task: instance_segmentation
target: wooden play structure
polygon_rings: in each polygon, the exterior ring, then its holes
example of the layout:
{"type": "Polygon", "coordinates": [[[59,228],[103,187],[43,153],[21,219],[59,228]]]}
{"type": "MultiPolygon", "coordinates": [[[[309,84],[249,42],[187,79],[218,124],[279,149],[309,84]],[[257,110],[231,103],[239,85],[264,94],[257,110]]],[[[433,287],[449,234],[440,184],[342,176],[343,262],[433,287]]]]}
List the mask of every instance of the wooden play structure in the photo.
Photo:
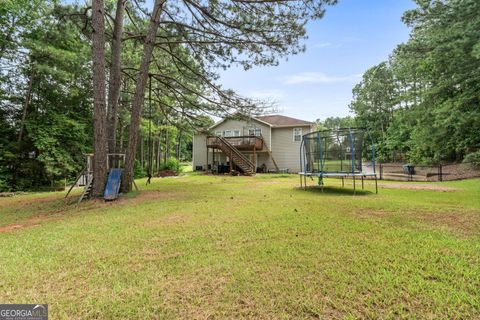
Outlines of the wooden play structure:
{"type": "MultiPolygon", "coordinates": [[[[122,173],[125,162],[125,153],[111,153],[107,155],[107,166],[108,176],[104,194],[104,200],[113,200],[117,199],[119,195],[122,173]]],[[[76,180],[69,189],[65,197],[67,198],[75,186],[83,185],[84,187],[83,191],[77,202],[78,205],[82,201],[90,198],[94,179],[93,176],[94,154],[86,154],[86,164],[84,168],[77,176],[76,180]]],[[[139,188],[134,183],[135,188],[139,188]]]]}

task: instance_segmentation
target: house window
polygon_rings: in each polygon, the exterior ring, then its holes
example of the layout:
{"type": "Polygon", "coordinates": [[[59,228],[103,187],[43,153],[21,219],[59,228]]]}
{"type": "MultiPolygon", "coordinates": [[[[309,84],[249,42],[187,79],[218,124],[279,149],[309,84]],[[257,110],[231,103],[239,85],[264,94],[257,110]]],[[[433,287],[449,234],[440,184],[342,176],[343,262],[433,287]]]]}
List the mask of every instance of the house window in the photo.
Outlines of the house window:
{"type": "Polygon", "coordinates": [[[240,135],[240,130],[233,130],[233,136],[235,137],[239,137],[240,135]]]}
{"type": "Polygon", "coordinates": [[[217,136],[221,137],[222,135],[222,131],[215,131],[215,136],[217,136]]]}
{"type": "Polygon", "coordinates": [[[224,133],[224,137],[232,137],[232,131],[230,130],[225,130],[224,133]]]}
{"type": "Polygon", "coordinates": [[[297,142],[301,141],[302,137],[302,128],[294,128],[293,131],[293,141],[297,142]]]}
{"type": "Polygon", "coordinates": [[[261,136],[262,132],[261,133],[261,128],[250,128],[249,131],[249,135],[252,136],[261,136]]]}

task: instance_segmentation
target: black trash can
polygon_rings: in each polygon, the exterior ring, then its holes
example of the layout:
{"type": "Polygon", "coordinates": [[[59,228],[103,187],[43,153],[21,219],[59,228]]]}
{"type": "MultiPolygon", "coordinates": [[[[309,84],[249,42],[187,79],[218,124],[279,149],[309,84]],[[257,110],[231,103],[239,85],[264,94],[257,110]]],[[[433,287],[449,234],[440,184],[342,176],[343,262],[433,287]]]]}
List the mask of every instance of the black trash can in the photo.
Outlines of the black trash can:
{"type": "Polygon", "coordinates": [[[404,174],[413,175],[415,173],[414,168],[414,166],[410,164],[405,164],[404,166],[403,164],[403,168],[404,174]]]}

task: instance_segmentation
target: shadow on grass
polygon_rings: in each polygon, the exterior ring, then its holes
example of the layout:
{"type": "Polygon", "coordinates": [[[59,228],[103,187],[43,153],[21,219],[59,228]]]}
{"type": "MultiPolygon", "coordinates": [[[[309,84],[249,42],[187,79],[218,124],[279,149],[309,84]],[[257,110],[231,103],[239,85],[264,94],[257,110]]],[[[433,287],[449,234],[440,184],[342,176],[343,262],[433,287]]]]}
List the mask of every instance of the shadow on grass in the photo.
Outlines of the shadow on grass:
{"type": "Polygon", "coordinates": [[[365,196],[374,194],[376,193],[368,190],[362,190],[357,188],[356,192],[354,192],[354,190],[355,189],[346,187],[346,188],[337,187],[329,186],[324,186],[322,192],[322,188],[319,186],[307,186],[306,190],[302,188],[297,188],[298,192],[299,191],[322,194],[333,195],[342,195],[346,196],[346,195],[350,196],[354,195],[359,196],[365,196]]]}

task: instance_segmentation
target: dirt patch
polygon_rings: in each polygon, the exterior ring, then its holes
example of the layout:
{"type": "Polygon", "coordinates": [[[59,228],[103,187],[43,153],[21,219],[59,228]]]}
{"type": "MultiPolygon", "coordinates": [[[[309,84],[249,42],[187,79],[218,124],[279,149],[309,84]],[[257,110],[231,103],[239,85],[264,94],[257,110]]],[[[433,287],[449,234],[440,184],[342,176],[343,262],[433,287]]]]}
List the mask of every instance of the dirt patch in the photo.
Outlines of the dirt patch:
{"type": "Polygon", "coordinates": [[[419,190],[439,191],[442,192],[450,192],[461,191],[462,189],[445,186],[436,185],[430,184],[408,184],[394,183],[391,183],[387,184],[378,184],[379,187],[393,189],[398,189],[419,190]]]}
{"type": "Polygon", "coordinates": [[[388,216],[389,214],[388,212],[381,210],[377,210],[360,208],[353,213],[357,216],[363,218],[367,218],[371,217],[378,218],[382,218],[388,216]]]}
{"type": "Polygon", "coordinates": [[[51,221],[57,221],[65,218],[67,214],[72,213],[79,214],[94,210],[131,203],[138,203],[153,200],[164,200],[179,199],[183,197],[183,192],[169,192],[153,190],[149,191],[141,191],[136,197],[128,198],[120,198],[116,201],[112,202],[107,202],[102,199],[93,199],[86,202],[82,202],[80,206],[74,207],[78,198],[68,204],[60,201],[61,197],[49,197],[18,200],[14,203],[10,203],[10,207],[13,205],[24,210],[28,207],[37,214],[11,225],[0,226],[0,233],[12,232],[21,229],[29,227],[40,226],[40,222],[51,221]]]}
{"type": "Polygon", "coordinates": [[[480,212],[459,212],[437,213],[429,212],[431,213],[425,213],[420,216],[420,220],[423,222],[436,227],[444,228],[450,231],[461,234],[467,236],[476,235],[480,234],[480,212]]]}
{"type": "Polygon", "coordinates": [[[381,210],[358,208],[352,213],[359,218],[387,218],[390,216],[395,216],[408,221],[423,225],[421,228],[427,227],[428,228],[442,229],[456,234],[465,236],[480,235],[480,212],[476,211],[464,211],[442,212],[409,211],[407,212],[389,212],[381,210]]]}
{"type": "Polygon", "coordinates": [[[24,198],[22,200],[22,196],[18,196],[6,198],[1,200],[0,203],[0,208],[4,207],[8,207],[13,205],[17,208],[19,207],[23,207],[31,205],[36,205],[48,202],[51,202],[56,201],[62,198],[62,196],[58,196],[57,195],[53,196],[42,197],[30,198],[32,197],[24,198]]]}
{"type": "Polygon", "coordinates": [[[62,219],[55,215],[47,215],[43,216],[38,216],[32,217],[25,221],[21,224],[14,224],[3,226],[0,227],[0,233],[6,233],[15,231],[21,229],[27,228],[36,227],[40,226],[40,222],[45,221],[56,221],[62,219]]]}
{"type": "Polygon", "coordinates": [[[15,224],[13,225],[9,225],[1,227],[0,228],[0,233],[8,232],[13,231],[17,229],[23,228],[24,226],[25,225],[15,224]]]}
{"type": "Polygon", "coordinates": [[[178,174],[178,172],[174,172],[176,171],[165,169],[167,170],[161,170],[154,176],[159,177],[177,176],[178,174]]]}

